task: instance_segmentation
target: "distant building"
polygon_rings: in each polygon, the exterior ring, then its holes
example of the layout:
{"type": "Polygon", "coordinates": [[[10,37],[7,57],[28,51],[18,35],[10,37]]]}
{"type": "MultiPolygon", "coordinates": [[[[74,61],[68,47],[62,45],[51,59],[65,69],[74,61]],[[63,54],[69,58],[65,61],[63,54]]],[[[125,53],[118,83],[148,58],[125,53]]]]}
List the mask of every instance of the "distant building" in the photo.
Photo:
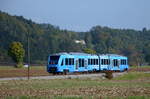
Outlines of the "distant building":
{"type": "Polygon", "coordinates": [[[85,41],[83,40],[75,40],[75,43],[80,44],[81,44],[85,45],[85,41]]]}
{"type": "Polygon", "coordinates": [[[25,63],[24,67],[28,67],[30,65],[26,64],[25,63]]]}

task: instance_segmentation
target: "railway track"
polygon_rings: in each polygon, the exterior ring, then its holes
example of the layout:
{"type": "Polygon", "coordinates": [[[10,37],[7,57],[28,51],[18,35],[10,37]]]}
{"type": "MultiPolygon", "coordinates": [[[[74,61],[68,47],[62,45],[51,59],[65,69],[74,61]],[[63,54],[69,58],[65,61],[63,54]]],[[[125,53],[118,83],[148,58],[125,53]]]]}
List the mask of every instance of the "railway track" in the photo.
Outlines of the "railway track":
{"type": "MultiPolygon", "coordinates": [[[[92,78],[96,77],[105,78],[104,75],[105,77],[105,73],[93,73],[89,74],[76,74],[62,75],[57,75],[43,76],[30,77],[30,80],[35,79],[66,79],[81,78],[92,78]]],[[[1,82],[3,80],[28,80],[28,78],[26,77],[12,77],[10,78],[0,78],[1,82]]],[[[128,72],[114,72],[113,75],[113,77],[115,77],[126,74],[128,72]]]]}

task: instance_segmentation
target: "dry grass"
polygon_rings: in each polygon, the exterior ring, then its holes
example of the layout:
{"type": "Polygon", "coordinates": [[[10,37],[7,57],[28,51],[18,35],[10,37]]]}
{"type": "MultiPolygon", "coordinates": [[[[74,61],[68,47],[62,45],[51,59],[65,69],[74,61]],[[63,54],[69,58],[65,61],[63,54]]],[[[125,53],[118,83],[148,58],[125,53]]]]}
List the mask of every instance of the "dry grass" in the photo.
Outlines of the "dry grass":
{"type": "Polygon", "coordinates": [[[150,66],[140,66],[142,67],[136,66],[132,66],[131,68],[130,66],[129,72],[137,71],[140,72],[149,72],[150,70],[150,66]]]}
{"type": "MultiPolygon", "coordinates": [[[[10,66],[1,66],[0,69],[0,78],[11,77],[26,77],[28,74],[28,69],[26,68],[17,68],[10,66]]],[[[46,76],[50,74],[46,71],[46,67],[44,66],[31,66],[30,69],[30,76],[46,76]]]]}

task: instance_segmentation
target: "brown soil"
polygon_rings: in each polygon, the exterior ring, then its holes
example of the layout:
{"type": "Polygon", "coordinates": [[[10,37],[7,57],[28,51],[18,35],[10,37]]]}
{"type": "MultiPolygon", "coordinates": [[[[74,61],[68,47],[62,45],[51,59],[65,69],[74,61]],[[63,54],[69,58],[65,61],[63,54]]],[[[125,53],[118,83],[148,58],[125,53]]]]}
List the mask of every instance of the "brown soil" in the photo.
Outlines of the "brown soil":
{"type": "MultiPolygon", "coordinates": [[[[18,70],[0,70],[0,78],[11,77],[24,77],[28,76],[28,70],[26,69],[27,70],[23,69],[25,70],[21,69],[16,69],[18,70]]],[[[47,72],[45,71],[47,70],[30,70],[30,73],[29,71],[30,76],[46,76],[51,75],[47,72]]]]}

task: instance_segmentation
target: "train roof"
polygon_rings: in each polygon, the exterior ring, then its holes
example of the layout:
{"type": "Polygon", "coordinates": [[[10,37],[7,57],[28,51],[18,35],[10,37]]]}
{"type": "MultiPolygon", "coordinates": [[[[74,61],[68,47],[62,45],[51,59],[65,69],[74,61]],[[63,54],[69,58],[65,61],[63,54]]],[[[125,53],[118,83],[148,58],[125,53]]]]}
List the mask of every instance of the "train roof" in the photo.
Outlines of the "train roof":
{"type": "Polygon", "coordinates": [[[115,54],[98,54],[102,56],[105,55],[103,56],[107,56],[120,57],[126,57],[126,56],[115,54]]]}
{"type": "Polygon", "coordinates": [[[67,52],[69,53],[65,52],[60,52],[62,53],[56,53],[51,55],[79,55],[92,56],[96,55],[103,56],[117,57],[126,57],[126,56],[115,54],[90,54],[77,52],[67,52]]]}
{"type": "Polygon", "coordinates": [[[96,55],[94,54],[90,54],[77,52],[67,52],[69,53],[65,52],[60,52],[62,53],[56,53],[51,55],[96,55]]]}

